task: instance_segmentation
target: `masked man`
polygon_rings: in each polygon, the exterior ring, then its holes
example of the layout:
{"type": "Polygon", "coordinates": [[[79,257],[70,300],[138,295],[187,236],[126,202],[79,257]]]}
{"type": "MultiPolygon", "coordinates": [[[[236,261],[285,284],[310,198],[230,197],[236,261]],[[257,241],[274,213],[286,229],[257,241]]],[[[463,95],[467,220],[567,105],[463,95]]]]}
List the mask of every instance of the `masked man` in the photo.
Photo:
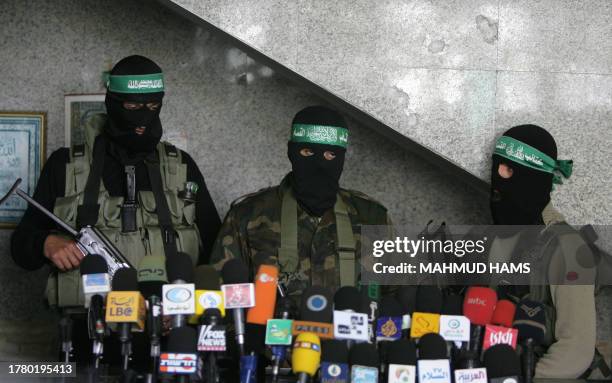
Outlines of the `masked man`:
{"type": "Polygon", "coordinates": [[[594,270],[592,254],[583,252],[588,248],[579,232],[570,227],[552,206],[550,195],[554,184],[561,184],[561,177],[569,178],[572,171],[572,161],[557,160],[557,148],[553,137],[543,128],[533,125],[521,125],[509,129],[497,140],[494,153],[491,180],[492,186],[490,204],[495,225],[543,225],[537,229],[538,240],[528,242],[535,244],[533,248],[517,250],[525,246],[520,235],[526,235],[524,230],[502,229],[506,234],[497,236],[491,245],[489,260],[506,260],[527,254],[532,265],[529,286],[507,286],[498,290],[503,297],[515,300],[526,298],[543,304],[546,314],[546,329],[535,370],[535,378],[578,378],[590,365],[594,355],[596,335],[596,319],[594,295],[594,270]]]}
{"type": "MultiPolygon", "coordinates": [[[[76,229],[90,224],[100,229],[135,267],[145,255],[169,255],[180,251],[188,254],[194,262],[206,262],[221,222],[198,167],[189,155],[166,142],[160,143],[163,131],[160,116],[164,91],[162,68],[143,56],[131,56],[123,59],[115,65],[108,78],[106,100],[107,115],[101,114],[93,117],[86,123],[84,144],[58,150],[52,153],[43,169],[33,198],[76,229]]],[[[12,236],[12,257],[19,266],[32,271],[50,263],[52,268],[46,291],[49,304],[64,309],[83,307],[83,296],[80,286],[79,264],[83,258],[74,241],[63,233],[58,226],[35,208],[29,207],[12,236]]]]}
{"type": "Polygon", "coordinates": [[[211,262],[220,269],[226,260],[240,256],[255,273],[261,263],[270,261],[279,266],[279,281],[289,295],[298,298],[303,290],[310,285],[329,287],[333,291],[340,286],[356,285],[359,272],[360,244],[359,225],[389,225],[390,221],[385,207],[362,193],[340,188],[339,181],[343,168],[349,135],[345,120],[337,112],[321,106],[306,107],[296,115],[292,124],[291,136],[288,146],[288,156],[293,169],[278,185],[243,197],[234,202],[224,221],[213,250],[211,262]]]}

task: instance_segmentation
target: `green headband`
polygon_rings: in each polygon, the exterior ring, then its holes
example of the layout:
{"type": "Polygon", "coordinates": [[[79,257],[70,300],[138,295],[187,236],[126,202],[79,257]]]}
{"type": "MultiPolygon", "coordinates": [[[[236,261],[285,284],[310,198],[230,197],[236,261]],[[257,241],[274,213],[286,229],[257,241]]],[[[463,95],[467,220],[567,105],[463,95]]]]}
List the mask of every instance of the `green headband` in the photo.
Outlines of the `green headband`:
{"type": "Polygon", "coordinates": [[[292,129],[291,142],[322,144],[339,146],[343,148],[346,148],[348,144],[348,129],[340,127],[322,125],[302,124],[293,124],[292,129]]]}
{"type": "Polygon", "coordinates": [[[107,89],[112,92],[134,94],[132,93],[137,93],[141,94],[146,93],[155,93],[164,91],[163,73],[156,73],[156,74],[136,75],[108,75],[106,83],[107,85],[107,89]]]}
{"type": "Polygon", "coordinates": [[[520,141],[508,136],[501,136],[496,143],[494,153],[500,156],[524,166],[537,170],[553,174],[553,183],[558,184],[562,184],[562,179],[558,172],[565,178],[569,178],[572,174],[573,160],[556,160],[542,152],[520,141]]]}

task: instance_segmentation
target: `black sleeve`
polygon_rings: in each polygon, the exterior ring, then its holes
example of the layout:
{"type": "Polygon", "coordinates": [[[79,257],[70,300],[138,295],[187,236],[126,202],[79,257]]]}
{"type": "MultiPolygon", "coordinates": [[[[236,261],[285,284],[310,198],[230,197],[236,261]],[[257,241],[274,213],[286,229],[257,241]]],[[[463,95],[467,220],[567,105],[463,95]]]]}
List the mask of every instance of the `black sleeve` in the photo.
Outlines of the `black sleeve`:
{"type": "Polygon", "coordinates": [[[196,199],[196,221],[200,234],[203,246],[199,256],[198,264],[208,264],[211,252],[219,230],[221,226],[221,221],[219,215],[212,199],[206,185],[204,178],[195,162],[186,152],[182,151],[183,162],[187,165],[187,180],[197,183],[199,187],[196,199]]]}
{"type": "MultiPolygon", "coordinates": [[[[11,242],[11,255],[16,264],[27,270],[36,270],[43,266],[47,261],[43,253],[43,246],[46,238],[52,230],[60,229],[53,221],[33,206],[28,206],[20,222],[12,235],[11,242]]],[[[53,211],[56,198],[64,196],[65,178],[65,170],[69,157],[69,148],[62,148],[51,154],[43,168],[34,193],[33,198],[47,209],[53,211]]]]}

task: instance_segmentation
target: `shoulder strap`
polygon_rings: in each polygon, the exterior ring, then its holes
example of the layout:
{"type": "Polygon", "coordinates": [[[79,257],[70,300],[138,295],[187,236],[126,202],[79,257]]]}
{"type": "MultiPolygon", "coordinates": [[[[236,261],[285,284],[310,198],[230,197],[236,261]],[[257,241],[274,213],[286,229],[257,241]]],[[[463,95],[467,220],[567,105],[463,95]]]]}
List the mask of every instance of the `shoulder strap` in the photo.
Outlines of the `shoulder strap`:
{"type": "Polygon", "coordinates": [[[176,256],[177,254],[176,233],[174,229],[168,204],[165,194],[162,179],[159,159],[157,156],[157,152],[154,153],[155,157],[148,158],[145,162],[151,185],[151,188],[155,199],[156,207],[156,211],[160,228],[162,233],[162,240],[166,257],[176,256]]]}
{"type": "Polygon", "coordinates": [[[337,236],[337,250],[339,257],[340,286],[355,286],[356,280],[356,245],[351,223],[346,204],[340,195],[338,194],[334,208],[336,222],[337,236]]]}
{"type": "Polygon", "coordinates": [[[83,203],[77,207],[77,216],[76,223],[78,229],[84,226],[93,226],[97,223],[99,210],[98,198],[105,159],[106,143],[104,137],[100,135],[95,140],[91,165],[84,191],[83,203]]]}
{"type": "MultiPolygon", "coordinates": [[[[356,258],[355,260],[356,243],[347,207],[342,197],[338,194],[334,210],[336,222],[337,240],[336,244],[339,257],[340,281],[340,286],[354,286],[356,282],[356,258]]],[[[294,272],[297,268],[299,259],[298,244],[298,236],[297,203],[289,188],[282,195],[281,224],[281,246],[278,250],[279,263],[285,272],[294,272]]]]}

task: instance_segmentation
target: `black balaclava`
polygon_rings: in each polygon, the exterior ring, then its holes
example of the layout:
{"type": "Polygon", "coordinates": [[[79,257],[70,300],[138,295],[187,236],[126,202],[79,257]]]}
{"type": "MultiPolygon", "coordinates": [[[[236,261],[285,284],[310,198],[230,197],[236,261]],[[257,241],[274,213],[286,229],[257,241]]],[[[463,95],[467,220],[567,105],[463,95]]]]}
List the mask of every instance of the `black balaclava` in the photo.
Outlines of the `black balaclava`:
{"type": "MultiPolygon", "coordinates": [[[[530,168],[509,160],[494,153],[491,177],[491,190],[490,207],[494,223],[500,225],[531,225],[542,224],[542,212],[549,202],[553,184],[553,174],[530,168]],[[502,178],[497,171],[501,162],[514,169],[511,177],[507,179],[502,178]]],[[[553,137],[544,129],[535,125],[519,125],[508,130],[502,135],[513,138],[539,150],[553,159],[557,160],[557,147],[553,137]]]]}
{"type": "MultiPolygon", "coordinates": [[[[288,144],[288,156],[292,165],[292,170],[290,181],[296,199],[300,205],[310,213],[319,217],[334,206],[339,188],[339,181],[343,168],[346,153],[347,125],[341,114],[322,106],[312,106],[304,109],[297,113],[292,123],[293,135],[288,144]],[[295,137],[295,129],[301,127],[311,127],[325,130],[330,126],[335,138],[335,128],[339,128],[345,135],[341,145],[318,143],[302,141],[295,137]],[[300,149],[310,148],[315,154],[307,157],[300,155],[300,149]],[[324,151],[331,151],[336,154],[334,160],[325,160],[324,151]]],[[[323,137],[323,139],[313,141],[325,142],[326,135],[317,134],[313,137],[323,137]]]]}
{"type": "MultiPolygon", "coordinates": [[[[162,82],[161,91],[149,91],[144,86],[142,91],[127,92],[117,89],[108,88],[105,101],[109,122],[105,128],[105,132],[109,138],[131,157],[146,154],[152,152],[161,138],[163,132],[161,122],[159,118],[161,106],[155,111],[151,111],[145,106],[138,110],[126,110],[123,106],[123,102],[127,101],[145,104],[155,102],[161,103],[164,95],[162,82]],[[143,135],[138,135],[134,130],[139,127],[146,127],[143,135]]],[[[133,55],[120,60],[110,72],[110,76],[147,75],[162,74],[161,68],[151,60],[143,56],[133,55]]]]}

